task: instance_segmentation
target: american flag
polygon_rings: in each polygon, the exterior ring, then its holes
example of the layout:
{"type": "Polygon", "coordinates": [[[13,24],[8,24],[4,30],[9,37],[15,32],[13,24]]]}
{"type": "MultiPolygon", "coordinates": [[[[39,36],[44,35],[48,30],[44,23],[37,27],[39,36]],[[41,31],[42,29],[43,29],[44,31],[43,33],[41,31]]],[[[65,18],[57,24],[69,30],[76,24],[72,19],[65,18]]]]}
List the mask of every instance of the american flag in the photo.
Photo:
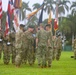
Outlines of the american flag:
{"type": "Polygon", "coordinates": [[[2,0],[0,0],[0,20],[2,17],[2,0]]]}
{"type": "Polygon", "coordinates": [[[0,31],[1,29],[1,24],[2,12],[2,0],[0,0],[0,31]]]}

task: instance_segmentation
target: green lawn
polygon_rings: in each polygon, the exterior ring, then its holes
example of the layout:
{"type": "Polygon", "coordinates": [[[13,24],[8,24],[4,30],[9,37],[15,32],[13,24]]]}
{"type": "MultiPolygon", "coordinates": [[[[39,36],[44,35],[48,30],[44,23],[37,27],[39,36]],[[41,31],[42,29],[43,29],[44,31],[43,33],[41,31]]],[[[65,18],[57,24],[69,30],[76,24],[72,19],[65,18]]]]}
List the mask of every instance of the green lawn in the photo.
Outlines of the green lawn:
{"type": "Polygon", "coordinates": [[[4,65],[1,59],[0,64],[0,75],[76,75],[76,60],[75,60],[72,58],[69,57],[74,54],[72,53],[74,52],[62,52],[61,59],[58,61],[54,60],[52,63],[52,67],[50,68],[38,68],[37,63],[36,63],[32,66],[27,65],[29,64],[25,65],[26,64],[21,65],[21,68],[16,68],[14,64],[13,66],[11,63],[8,65],[4,65]]]}

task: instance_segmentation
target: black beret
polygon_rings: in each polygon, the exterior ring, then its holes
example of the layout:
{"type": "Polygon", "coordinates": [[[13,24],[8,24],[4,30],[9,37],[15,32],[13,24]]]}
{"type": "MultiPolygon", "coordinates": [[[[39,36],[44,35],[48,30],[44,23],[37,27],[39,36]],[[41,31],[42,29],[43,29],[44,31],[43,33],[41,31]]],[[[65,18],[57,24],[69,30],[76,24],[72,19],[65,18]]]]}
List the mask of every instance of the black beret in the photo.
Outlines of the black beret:
{"type": "Polygon", "coordinates": [[[20,25],[21,27],[25,27],[25,25],[21,24],[20,25]]]}

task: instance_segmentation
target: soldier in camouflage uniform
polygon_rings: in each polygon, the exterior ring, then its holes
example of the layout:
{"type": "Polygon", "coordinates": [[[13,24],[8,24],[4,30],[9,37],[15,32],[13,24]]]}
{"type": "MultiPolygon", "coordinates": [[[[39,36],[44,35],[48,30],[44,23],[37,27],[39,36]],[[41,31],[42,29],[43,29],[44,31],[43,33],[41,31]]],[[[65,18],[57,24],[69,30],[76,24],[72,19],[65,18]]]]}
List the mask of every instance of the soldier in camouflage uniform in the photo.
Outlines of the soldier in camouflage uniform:
{"type": "Polygon", "coordinates": [[[35,61],[36,56],[35,58],[36,50],[36,34],[34,32],[33,37],[34,40],[33,45],[33,50],[32,48],[33,52],[33,64],[35,61]]]}
{"type": "Polygon", "coordinates": [[[28,28],[28,30],[24,32],[23,36],[22,39],[23,37],[22,42],[23,42],[22,47],[25,54],[24,56],[23,54],[23,58],[25,58],[26,63],[28,59],[28,62],[31,66],[33,63],[33,50],[32,46],[33,48],[34,39],[32,35],[32,33],[34,29],[34,28],[31,24],[28,28]]]}
{"type": "Polygon", "coordinates": [[[51,67],[52,61],[52,51],[53,53],[52,44],[52,33],[50,29],[51,29],[49,24],[47,25],[46,26],[46,31],[48,32],[49,38],[49,43],[47,52],[46,57],[46,58],[48,62],[48,67],[51,67]]]}
{"type": "Polygon", "coordinates": [[[75,38],[73,43],[74,55],[74,59],[76,59],[76,40],[75,38]]]}
{"type": "Polygon", "coordinates": [[[12,63],[15,64],[16,51],[15,48],[15,33],[13,29],[11,32],[11,36],[10,34],[11,38],[11,49],[12,59],[12,63]]]}
{"type": "Polygon", "coordinates": [[[0,59],[1,59],[3,46],[3,35],[1,29],[0,31],[0,59]]]}
{"type": "Polygon", "coordinates": [[[20,67],[22,60],[22,51],[23,53],[22,45],[22,36],[24,28],[24,25],[22,24],[20,24],[18,32],[16,32],[15,39],[15,44],[16,54],[15,63],[16,67],[20,67]]]}
{"type": "Polygon", "coordinates": [[[48,45],[48,41],[49,37],[47,32],[48,31],[44,30],[43,24],[40,24],[40,30],[37,32],[36,37],[36,43],[37,55],[38,65],[41,67],[46,67],[46,56],[48,45]]]}
{"type": "Polygon", "coordinates": [[[56,60],[59,60],[61,55],[62,47],[62,42],[60,34],[59,33],[57,38],[56,45],[56,49],[57,47],[56,52],[56,60]]]}
{"type": "Polygon", "coordinates": [[[8,35],[4,36],[3,49],[3,58],[4,64],[7,64],[5,65],[9,64],[10,60],[10,58],[11,46],[10,34],[6,34],[8,35]]]}
{"type": "Polygon", "coordinates": [[[57,39],[56,36],[53,36],[53,40],[52,38],[53,44],[53,54],[52,59],[54,60],[56,57],[56,43],[57,39]]]}

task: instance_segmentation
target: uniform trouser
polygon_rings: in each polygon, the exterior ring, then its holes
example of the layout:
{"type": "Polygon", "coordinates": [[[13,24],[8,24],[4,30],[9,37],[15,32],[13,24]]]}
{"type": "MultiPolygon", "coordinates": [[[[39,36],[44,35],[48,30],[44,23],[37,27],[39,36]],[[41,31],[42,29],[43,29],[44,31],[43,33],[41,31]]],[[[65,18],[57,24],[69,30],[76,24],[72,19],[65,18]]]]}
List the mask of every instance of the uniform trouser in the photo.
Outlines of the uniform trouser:
{"type": "Polygon", "coordinates": [[[36,58],[35,54],[36,56],[36,51],[33,49],[32,53],[33,57],[33,62],[34,64],[36,58]]]}
{"type": "Polygon", "coordinates": [[[59,60],[61,55],[61,49],[57,49],[56,52],[56,60],[59,60]]]}
{"type": "Polygon", "coordinates": [[[16,53],[15,64],[16,66],[20,66],[22,62],[22,53],[23,55],[22,50],[21,48],[16,48],[16,53]]]}
{"type": "Polygon", "coordinates": [[[27,59],[29,64],[33,64],[33,53],[32,49],[29,49],[27,52],[27,59]]]}
{"type": "Polygon", "coordinates": [[[53,54],[52,59],[54,60],[56,56],[56,49],[53,48],[53,51],[52,54],[53,52],[52,56],[53,54]]]}
{"type": "Polygon", "coordinates": [[[16,51],[15,47],[13,45],[12,48],[12,54],[11,52],[12,56],[12,63],[15,63],[16,51]]]}
{"type": "Polygon", "coordinates": [[[2,49],[3,47],[0,43],[0,60],[2,55],[2,49]]]}
{"type": "Polygon", "coordinates": [[[45,66],[46,64],[46,57],[47,47],[45,46],[38,46],[37,52],[37,56],[38,64],[42,66],[45,66]]]}
{"type": "Polygon", "coordinates": [[[51,47],[48,47],[47,54],[46,55],[46,59],[48,63],[48,66],[52,64],[52,62],[53,50],[51,47]]]}
{"type": "Polygon", "coordinates": [[[33,62],[33,53],[32,48],[28,49],[30,48],[24,48],[23,50],[22,61],[24,61],[26,64],[27,60],[29,64],[32,64],[33,62]]]}
{"type": "Polygon", "coordinates": [[[76,59],[76,49],[74,49],[74,59],[76,59]]]}
{"type": "Polygon", "coordinates": [[[10,61],[10,54],[11,46],[7,46],[5,43],[4,47],[3,56],[3,60],[5,64],[8,64],[10,61]]]}
{"type": "Polygon", "coordinates": [[[27,63],[27,50],[29,49],[23,48],[22,60],[22,63],[27,63]]]}

